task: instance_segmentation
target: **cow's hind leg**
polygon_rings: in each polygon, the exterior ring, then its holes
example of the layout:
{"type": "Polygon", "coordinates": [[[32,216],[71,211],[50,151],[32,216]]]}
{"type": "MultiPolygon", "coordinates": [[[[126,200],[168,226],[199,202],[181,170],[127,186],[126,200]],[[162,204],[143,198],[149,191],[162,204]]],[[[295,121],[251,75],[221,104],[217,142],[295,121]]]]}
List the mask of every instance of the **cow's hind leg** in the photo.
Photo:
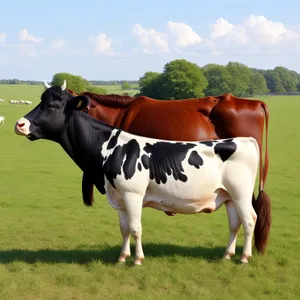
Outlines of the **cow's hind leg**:
{"type": "Polygon", "coordinates": [[[130,257],[131,253],[130,248],[130,238],[129,225],[127,213],[126,211],[118,210],[119,218],[119,222],[120,228],[123,238],[123,244],[122,249],[120,255],[118,259],[119,262],[125,262],[126,260],[126,258],[130,257]]]}
{"type": "Polygon", "coordinates": [[[238,231],[240,227],[241,223],[238,213],[234,204],[231,200],[229,200],[225,202],[225,204],[227,212],[230,234],[228,245],[226,249],[223,258],[225,259],[229,259],[230,261],[231,257],[235,254],[236,247],[236,243],[238,231]]]}
{"type": "Polygon", "coordinates": [[[236,200],[234,202],[242,224],[244,231],[244,244],[243,253],[241,258],[241,262],[244,263],[248,263],[249,258],[253,257],[252,256],[252,240],[257,216],[252,206],[251,199],[252,201],[252,194],[247,193],[242,197],[235,198],[236,200]]]}
{"type": "Polygon", "coordinates": [[[231,181],[226,182],[227,190],[234,204],[242,224],[244,232],[244,246],[242,255],[241,260],[242,263],[247,263],[252,256],[252,242],[255,225],[256,220],[257,216],[253,208],[252,204],[252,200],[254,181],[251,185],[250,179],[247,183],[249,184],[241,184],[238,178],[236,178],[236,181],[231,179],[231,181]]]}
{"type": "Polygon", "coordinates": [[[135,257],[134,264],[137,265],[141,265],[143,260],[144,260],[144,255],[142,245],[142,229],[141,220],[142,212],[143,196],[138,194],[132,193],[126,193],[124,196],[124,200],[126,207],[128,218],[129,225],[129,229],[135,241],[135,257]]]}

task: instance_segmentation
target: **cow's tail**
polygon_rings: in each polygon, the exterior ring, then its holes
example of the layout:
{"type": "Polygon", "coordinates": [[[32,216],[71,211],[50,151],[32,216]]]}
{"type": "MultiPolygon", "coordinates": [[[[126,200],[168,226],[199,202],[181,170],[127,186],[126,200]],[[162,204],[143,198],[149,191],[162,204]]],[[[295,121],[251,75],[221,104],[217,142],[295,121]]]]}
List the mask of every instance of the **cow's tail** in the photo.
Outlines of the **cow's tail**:
{"type": "Polygon", "coordinates": [[[259,175],[259,191],[256,201],[254,195],[253,196],[252,204],[255,211],[257,215],[257,218],[254,233],[254,245],[257,251],[262,254],[264,253],[268,241],[271,224],[271,205],[269,197],[264,190],[264,186],[267,176],[268,168],[269,164],[268,147],[268,129],[269,113],[268,108],[266,104],[262,102],[261,105],[265,115],[266,124],[265,149],[265,161],[263,167],[262,150],[262,144],[259,150],[260,154],[259,175]]]}

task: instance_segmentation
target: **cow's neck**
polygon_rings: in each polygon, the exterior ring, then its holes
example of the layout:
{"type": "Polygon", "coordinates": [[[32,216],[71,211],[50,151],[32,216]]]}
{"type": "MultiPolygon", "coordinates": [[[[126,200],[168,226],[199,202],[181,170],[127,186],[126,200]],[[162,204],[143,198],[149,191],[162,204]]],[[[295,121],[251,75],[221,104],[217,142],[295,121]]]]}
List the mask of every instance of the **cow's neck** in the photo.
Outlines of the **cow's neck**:
{"type": "Polygon", "coordinates": [[[128,126],[128,121],[132,119],[127,107],[108,107],[103,105],[97,104],[98,105],[94,108],[90,110],[89,115],[105,123],[118,128],[123,128],[121,129],[127,130],[128,126]]]}
{"type": "Polygon", "coordinates": [[[103,160],[101,152],[103,143],[109,139],[113,128],[103,123],[101,123],[93,118],[81,112],[74,112],[66,128],[62,133],[59,140],[60,144],[73,160],[81,169],[83,171],[95,171],[102,168],[103,160]]]}

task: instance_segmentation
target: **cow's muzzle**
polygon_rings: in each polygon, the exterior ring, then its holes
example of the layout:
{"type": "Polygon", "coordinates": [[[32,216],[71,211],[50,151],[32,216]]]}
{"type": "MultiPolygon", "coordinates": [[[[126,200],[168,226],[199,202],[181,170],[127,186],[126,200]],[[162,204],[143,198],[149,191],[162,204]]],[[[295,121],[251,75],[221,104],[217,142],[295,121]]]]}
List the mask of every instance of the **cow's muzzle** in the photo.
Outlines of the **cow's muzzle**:
{"type": "Polygon", "coordinates": [[[31,134],[29,129],[30,127],[30,122],[29,120],[25,118],[22,118],[18,120],[15,125],[15,132],[17,135],[26,136],[26,137],[30,135],[31,134]]]}

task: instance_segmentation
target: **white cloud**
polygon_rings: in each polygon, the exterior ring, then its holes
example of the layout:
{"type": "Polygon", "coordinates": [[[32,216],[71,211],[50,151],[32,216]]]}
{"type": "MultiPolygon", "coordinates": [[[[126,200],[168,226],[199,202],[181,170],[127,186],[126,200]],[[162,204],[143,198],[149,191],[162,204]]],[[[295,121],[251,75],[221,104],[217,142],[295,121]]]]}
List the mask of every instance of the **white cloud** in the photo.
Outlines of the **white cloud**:
{"type": "Polygon", "coordinates": [[[73,42],[59,36],[54,40],[50,39],[48,47],[41,42],[49,37],[42,32],[40,36],[35,36],[36,33],[24,28],[19,32],[15,32],[13,37],[9,31],[0,33],[0,45],[2,52],[7,51],[8,55],[18,55],[30,57],[49,54],[49,58],[54,53],[66,53],[71,57],[76,56],[85,59],[93,59],[90,53],[106,56],[115,57],[112,61],[116,64],[124,63],[133,57],[136,58],[145,57],[145,54],[164,54],[146,58],[151,60],[151,67],[172,59],[179,58],[193,59],[201,65],[211,62],[226,64],[230,60],[235,60],[243,62],[265,66],[269,63],[280,64],[284,65],[284,61],[296,61],[296,57],[300,52],[300,25],[296,24],[292,27],[286,23],[278,22],[274,19],[270,20],[261,15],[249,15],[237,23],[232,19],[219,18],[210,24],[200,22],[192,28],[189,23],[170,21],[163,24],[162,28],[153,26],[154,27],[143,27],[143,24],[135,24],[127,34],[113,36],[112,38],[104,33],[96,32],[93,37],[76,37],[77,43],[73,41],[75,47],[66,47],[73,42]],[[15,38],[20,39],[12,45],[8,43],[15,38]],[[139,48],[139,53],[133,50],[139,48]]]}
{"type": "Polygon", "coordinates": [[[251,41],[258,40],[262,44],[279,44],[279,43],[292,40],[298,36],[295,32],[291,30],[286,28],[283,24],[279,22],[275,22],[268,20],[263,16],[257,16],[251,15],[245,19],[243,25],[251,41]]]}
{"type": "Polygon", "coordinates": [[[166,28],[165,32],[160,32],[153,29],[144,29],[140,24],[135,24],[132,31],[133,35],[137,38],[143,47],[143,51],[146,53],[169,53],[173,48],[182,47],[186,47],[190,45],[197,44],[202,42],[202,38],[188,25],[184,23],[179,23],[170,21],[166,23],[166,28]]]}
{"type": "Polygon", "coordinates": [[[51,47],[53,50],[57,50],[63,47],[64,43],[64,40],[62,39],[58,39],[60,40],[55,40],[51,43],[51,47]]]}
{"type": "Polygon", "coordinates": [[[184,23],[179,23],[168,21],[167,26],[168,37],[171,41],[175,42],[175,45],[181,47],[186,47],[190,45],[197,44],[202,42],[202,38],[188,25],[184,23]]]}
{"type": "Polygon", "coordinates": [[[96,37],[92,37],[91,40],[95,45],[94,52],[94,54],[100,54],[108,52],[111,50],[112,44],[112,39],[107,37],[104,33],[99,33],[96,37]]]}
{"type": "Polygon", "coordinates": [[[7,35],[4,33],[0,33],[0,43],[4,43],[6,39],[7,35]]]}
{"type": "Polygon", "coordinates": [[[229,34],[233,30],[235,26],[232,24],[231,24],[226,20],[222,18],[219,18],[216,22],[216,23],[210,26],[212,28],[212,32],[211,36],[213,39],[224,36],[227,34],[229,34]]]}
{"type": "Polygon", "coordinates": [[[210,26],[211,30],[210,38],[206,41],[206,45],[215,50],[223,51],[228,51],[239,48],[246,48],[249,50],[256,52],[262,51],[266,48],[270,49],[276,47],[280,51],[280,47],[284,47],[286,43],[299,39],[299,35],[295,31],[288,28],[282,23],[269,20],[262,16],[249,15],[241,24],[231,24],[226,20],[222,18],[218,19],[215,23],[210,26]]]}
{"type": "Polygon", "coordinates": [[[169,51],[168,43],[164,34],[157,31],[153,29],[148,30],[144,29],[141,25],[137,24],[135,24],[132,31],[133,35],[137,38],[142,45],[143,47],[143,51],[146,53],[156,53],[154,52],[163,53],[168,53],[169,51]]]}
{"type": "Polygon", "coordinates": [[[26,30],[25,28],[20,30],[20,34],[19,35],[20,41],[24,41],[28,42],[39,43],[43,41],[43,38],[37,38],[32,35],[29,34],[27,28],[26,30]]]}
{"type": "Polygon", "coordinates": [[[238,53],[248,54],[271,53],[282,52],[283,50],[300,49],[300,25],[298,29],[292,29],[280,22],[269,20],[265,17],[261,15],[248,15],[241,23],[233,24],[223,18],[217,19],[215,23],[209,26],[211,31],[208,37],[200,36],[190,25],[180,22],[167,21],[165,31],[159,31],[154,28],[150,29],[145,29],[139,24],[134,25],[132,31],[133,36],[136,37],[142,47],[144,53],[175,53],[179,54],[190,53],[190,49],[199,55],[199,51],[207,50],[216,55],[220,55],[223,53],[239,54],[238,53]]]}

